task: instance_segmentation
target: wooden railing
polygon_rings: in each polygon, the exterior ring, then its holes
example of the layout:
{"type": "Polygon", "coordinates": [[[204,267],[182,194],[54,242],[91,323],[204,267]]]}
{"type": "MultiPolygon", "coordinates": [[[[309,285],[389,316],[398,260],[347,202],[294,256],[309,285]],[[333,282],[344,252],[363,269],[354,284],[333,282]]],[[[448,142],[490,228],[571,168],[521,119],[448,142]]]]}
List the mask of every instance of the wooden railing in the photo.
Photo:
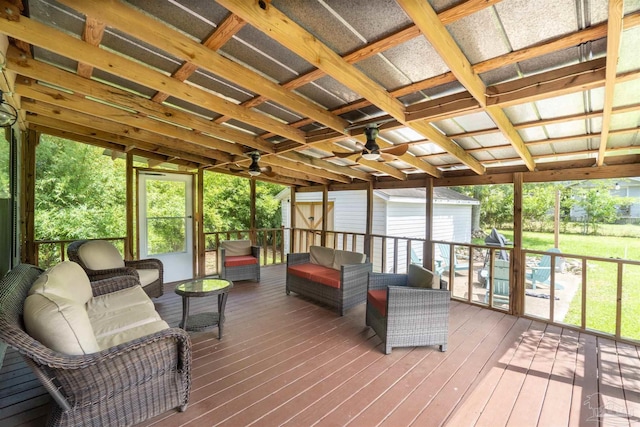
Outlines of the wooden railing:
{"type": "MultiPolygon", "coordinates": [[[[41,240],[35,241],[35,257],[37,265],[45,269],[56,264],[57,263],[66,260],[67,254],[66,250],[68,245],[77,239],[73,239],[71,240],[41,240]]],[[[125,237],[109,237],[107,238],[99,238],[102,240],[112,241],[120,251],[122,253],[124,253],[124,247],[125,237]]]]}
{"type": "MultiPolygon", "coordinates": [[[[422,264],[424,250],[430,248],[434,258],[430,267],[446,281],[454,299],[514,314],[514,307],[518,307],[517,313],[530,318],[635,343],[640,342],[640,310],[637,302],[640,298],[640,261],[566,254],[490,246],[439,241],[428,242],[424,239],[381,235],[367,236],[363,233],[328,231],[324,237],[325,246],[345,250],[364,252],[365,243],[370,242],[370,257],[374,272],[405,273],[410,262],[422,264]],[[498,277],[497,267],[499,258],[508,258],[508,274],[498,277]],[[535,289],[533,285],[535,269],[549,272],[548,277],[536,278],[535,289]],[[514,269],[514,257],[523,267],[516,273],[514,269]]],[[[261,265],[272,265],[286,262],[286,252],[308,252],[310,245],[320,245],[323,239],[320,230],[275,228],[270,229],[225,231],[206,233],[206,274],[217,273],[217,257],[220,240],[248,239],[261,247],[261,265]]],[[[67,246],[73,240],[43,240],[35,242],[38,264],[45,268],[65,259],[67,246]]],[[[123,250],[124,237],[106,238],[123,250]]]]}

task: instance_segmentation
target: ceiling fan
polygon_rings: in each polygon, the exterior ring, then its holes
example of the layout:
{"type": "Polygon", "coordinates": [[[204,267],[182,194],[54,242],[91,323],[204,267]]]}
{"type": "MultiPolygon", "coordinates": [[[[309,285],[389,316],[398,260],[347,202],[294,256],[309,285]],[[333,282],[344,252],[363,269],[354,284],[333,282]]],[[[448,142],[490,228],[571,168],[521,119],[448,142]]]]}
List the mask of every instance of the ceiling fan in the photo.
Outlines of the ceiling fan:
{"type": "Polygon", "coordinates": [[[345,158],[356,155],[358,156],[355,160],[356,162],[362,158],[366,160],[391,161],[396,159],[397,156],[401,156],[407,152],[409,144],[406,143],[382,149],[381,150],[376,141],[379,131],[377,127],[373,126],[369,126],[365,128],[365,134],[367,139],[365,145],[358,143],[356,144],[359,150],[354,152],[339,152],[333,151],[333,153],[336,157],[345,158]]]}
{"type": "Polygon", "coordinates": [[[242,172],[246,171],[249,175],[253,176],[257,176],[263,173],[268,176],[273,177],[277,175],[271,170],[273,169],[269,166],[261,167],[258,163],[260,159],[260,153],[256,151],[249,154],[249,156],[252,160],[250,165],[246,168],[238,165],[234,165],[229,169],[233,172],[242,172]]]}

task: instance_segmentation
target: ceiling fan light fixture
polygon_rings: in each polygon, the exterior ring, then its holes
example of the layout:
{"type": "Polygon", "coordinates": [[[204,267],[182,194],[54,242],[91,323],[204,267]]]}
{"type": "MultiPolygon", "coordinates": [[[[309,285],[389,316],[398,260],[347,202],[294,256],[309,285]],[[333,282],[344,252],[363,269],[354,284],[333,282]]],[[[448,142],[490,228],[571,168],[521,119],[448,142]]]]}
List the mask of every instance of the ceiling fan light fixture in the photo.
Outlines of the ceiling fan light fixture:
{"type": "Polygon", "coordinates": [[[2,92],[0,92],[0,127],[11,127],[16,123],[17,119],[17,112],[14,107],[4,101],[2,97],[2,92]]]}
{"type": "Polygon", "coordinates": [[[253,176],[257,176],[261,174],[261,169],[258,163],[260,157],[258,153],[254,153],[251,155],[252,161],[248,169],[248,171],[249,175],[253,176]]]}
{"type": "Polygon", "coordinates": [[[378,160],[380,156],[380,154],[378,150],[374,150],[374,151],[367,153],[363,153],[362,156],[365,160],[372,160],[370,161],[378,160]]]}

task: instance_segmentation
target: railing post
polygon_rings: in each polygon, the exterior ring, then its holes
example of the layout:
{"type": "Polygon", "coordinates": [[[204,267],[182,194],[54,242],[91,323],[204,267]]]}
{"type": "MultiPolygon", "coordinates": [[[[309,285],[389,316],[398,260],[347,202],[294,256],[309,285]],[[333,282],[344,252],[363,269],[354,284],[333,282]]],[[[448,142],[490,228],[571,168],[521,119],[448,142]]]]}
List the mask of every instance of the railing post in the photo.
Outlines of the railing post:
{"type": "Polygon", "coordinates": [[[524,273],[525,262],[522,250],[522,235],[523,231],[522,214],[523,176],[522,172],[514,173],[513,179],[514,209],[513,215],[514,225],[514,237],[513,242],[514,248],[513,255],[513,285],[510,286],[510,313],[516,315],[522,315],[524,312],[524,298],[525,294],[524,273]]]}

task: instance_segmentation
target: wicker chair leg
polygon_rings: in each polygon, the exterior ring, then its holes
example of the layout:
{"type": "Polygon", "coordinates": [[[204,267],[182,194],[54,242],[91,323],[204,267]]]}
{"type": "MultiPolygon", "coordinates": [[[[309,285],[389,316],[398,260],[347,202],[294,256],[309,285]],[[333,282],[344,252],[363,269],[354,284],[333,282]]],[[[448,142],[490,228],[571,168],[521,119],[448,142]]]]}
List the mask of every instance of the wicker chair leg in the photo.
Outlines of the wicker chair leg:
{"type": "Polygon", "coordinates": [[[442,344],[444,345],[440,345],[440,351],[442,352],[446,352],[447,350],[447,344],[442,344]]]}
{"type": "Polygon", "coordinates": [[[385,344],[385,354],[387,355],[391,353],[392,347],[386,343],[385,344]]]}
{"type": "Polygon", "coordinates": [[[181,412],[185,412],[188,406],[188,404],[185,404],[178,407],[178,411],[181,412]]]}

